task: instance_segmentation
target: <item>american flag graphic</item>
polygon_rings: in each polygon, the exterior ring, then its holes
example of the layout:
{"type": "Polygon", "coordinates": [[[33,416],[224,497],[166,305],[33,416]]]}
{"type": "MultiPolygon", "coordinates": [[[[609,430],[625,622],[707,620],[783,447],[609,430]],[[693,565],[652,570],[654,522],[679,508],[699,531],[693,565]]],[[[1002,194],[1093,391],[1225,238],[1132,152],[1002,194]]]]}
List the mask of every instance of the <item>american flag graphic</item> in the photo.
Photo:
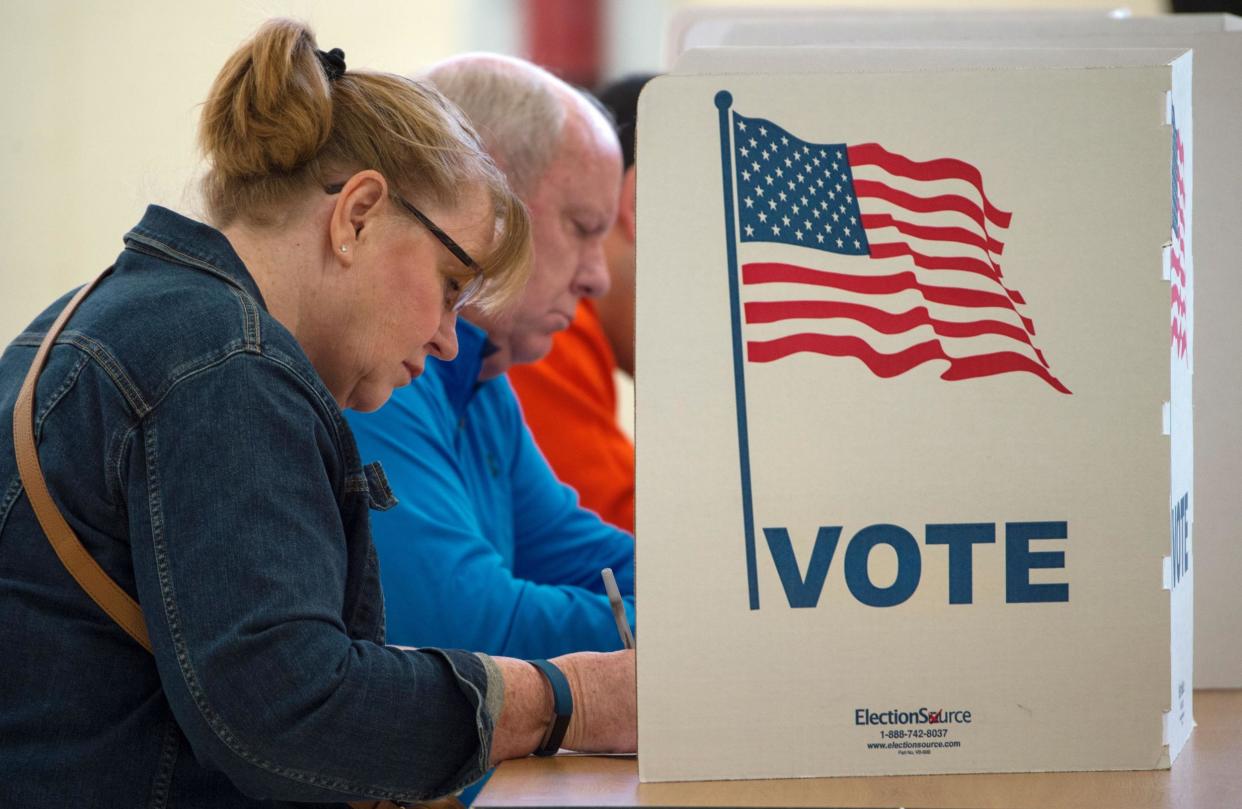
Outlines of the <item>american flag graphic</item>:
{"type": "Polygon", "coordinates": [[[1186,291],[1186,274],[1184,265],[1185,249],[1185,209],[1186,199],[1184,177],[1184,147],[1174,113],[1171,169],[1172,183],[1172,234],[1170,250],[1171,300],[1171,343],[1179,359],[1187,359],[1188,337],[1185,320],[1187,314],[1186,291]]]}
{"type": "Polygon", "coordinates": [[[963,160],[948,158],[914,160],[873,143],[831,144],[806,142],[769,120],[731,114],[732,160],[746,360],[766,364],[801,352],[859,360],[877,377],[894,378],[930,361],[948,363],[940,375],[944,380],[963,380],[1017,372],[1034,375],[1059,392],[1069,394],[1035,341],[1035,323],[1026,313],[1023,295],[1007,285],[999,262],[1012,215],[994,205],[985,192],[981,171],[963,160]]]}

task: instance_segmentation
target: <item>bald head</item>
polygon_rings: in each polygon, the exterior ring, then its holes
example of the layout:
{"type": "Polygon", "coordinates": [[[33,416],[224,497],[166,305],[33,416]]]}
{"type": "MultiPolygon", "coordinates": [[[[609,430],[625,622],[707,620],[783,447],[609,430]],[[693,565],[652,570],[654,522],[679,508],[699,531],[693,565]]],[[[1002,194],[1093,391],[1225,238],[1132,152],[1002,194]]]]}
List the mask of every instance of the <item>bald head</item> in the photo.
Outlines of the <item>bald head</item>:
{"type": "Polygon", "coordinates": [[[474,53],[456,56],[434,64],[425,76],[464,112],[482,138],[491,156],[506,173],[513,188],[520,194],[531,192],[535,184],[551,162],[563,140],[567,123],[574,118],[604,142],[617,142],[613,126],[597,103],[547,71],[525,60],[490,53],[474,53]]]}
{"type": "Polygon", "coordinates": [[[438,63],[428,71],[427,78],[465,113],[491,155],[530,211],[534,262],[526,290],[514,310],[498,315],[467,309],[464,316],[485,330],[499,350],[486,359],[482,378],[501,374],[512,364],[538,361],[551,349],[553,334],[568,327],[581,297],[597,298],[607,291],[609,281],[603,242],[615,219],[622,175],[622,153],[613,126],[598,104],[546,71],[522,60],[490,54],[467,54],[438,63]]]}

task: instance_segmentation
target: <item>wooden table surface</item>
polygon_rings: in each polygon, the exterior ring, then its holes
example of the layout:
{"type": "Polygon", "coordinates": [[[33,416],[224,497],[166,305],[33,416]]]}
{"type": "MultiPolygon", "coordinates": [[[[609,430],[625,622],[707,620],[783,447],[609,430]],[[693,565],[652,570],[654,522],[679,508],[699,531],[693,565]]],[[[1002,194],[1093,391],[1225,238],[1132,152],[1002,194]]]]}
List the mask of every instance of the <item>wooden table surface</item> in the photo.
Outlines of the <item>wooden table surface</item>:
{"type": "Polygon", "coordinates": [[[1242,809],[1242,690],[1196,691],[1194,709],[1197,727],[1172,769],[1159,771],[867,777],[639,784],[634,756],[563,756],[511,760],[501,765],[473,804],[478,807],[581,806],[799,806],[867,808],[894,807],[917,809],[1242,809]]]}

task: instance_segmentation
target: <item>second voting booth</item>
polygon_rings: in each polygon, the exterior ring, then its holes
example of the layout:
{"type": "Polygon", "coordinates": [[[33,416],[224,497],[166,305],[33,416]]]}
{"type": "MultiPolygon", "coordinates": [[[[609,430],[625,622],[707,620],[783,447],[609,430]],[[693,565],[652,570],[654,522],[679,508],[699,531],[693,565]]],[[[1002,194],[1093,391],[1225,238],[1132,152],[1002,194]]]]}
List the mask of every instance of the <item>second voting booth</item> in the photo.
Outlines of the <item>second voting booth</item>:
{"type": "Polygon", "coordinates": [[[1191,732],[1191,621],[1193,574],[1186,507],[1193,486],[1191,388],[1193,317],[1191,54],[1170,61],[1109,67],[938,69],[886,73],[782,72],[670,76],[652,81],[640,101],[638,155],[638,445],[639,765],[642,780],[1150,768],[1170,766],[1191,732]]]}

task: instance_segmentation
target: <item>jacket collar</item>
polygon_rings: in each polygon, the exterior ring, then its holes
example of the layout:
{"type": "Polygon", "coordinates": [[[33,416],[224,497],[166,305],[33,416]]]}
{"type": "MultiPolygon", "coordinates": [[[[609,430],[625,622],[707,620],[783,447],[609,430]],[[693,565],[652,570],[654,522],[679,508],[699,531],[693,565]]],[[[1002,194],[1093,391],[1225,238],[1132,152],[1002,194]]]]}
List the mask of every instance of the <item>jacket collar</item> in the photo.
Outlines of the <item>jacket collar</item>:
{"type": "Polygon", "coordinates": [[[219,230],[160,206],[149,205],[141,221],[123,238],[127,248],[158,256],[171,262],[207,272],[247,293],[265,309],[267,308],[258,286],[228,240],[219,230]]]}

